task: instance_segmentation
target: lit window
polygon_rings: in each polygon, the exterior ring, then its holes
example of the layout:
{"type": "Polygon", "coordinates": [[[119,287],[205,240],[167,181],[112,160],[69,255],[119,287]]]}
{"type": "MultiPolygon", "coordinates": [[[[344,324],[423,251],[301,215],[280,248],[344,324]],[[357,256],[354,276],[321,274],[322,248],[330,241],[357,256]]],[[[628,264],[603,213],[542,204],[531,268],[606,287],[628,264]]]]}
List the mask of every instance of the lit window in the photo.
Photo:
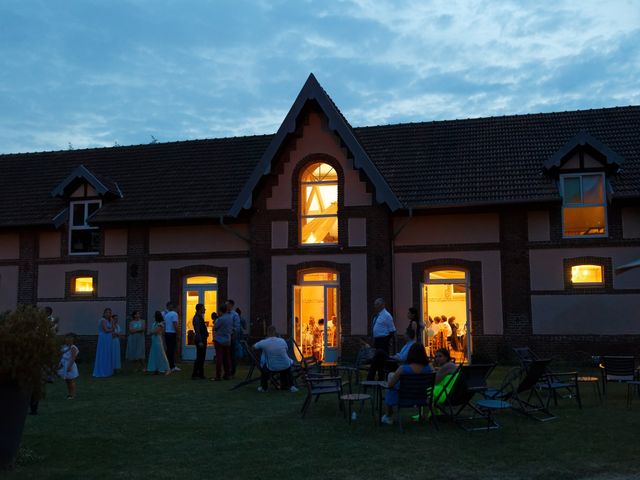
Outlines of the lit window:
{"type": "Polygon", "coordinates": [[[464,280],[466,277],[465,272],[460,270],[440,270],[436,271],[429,272],[429,279],[432,280],[456,279],[460,279],[464,280]]]}
{"type": "Polygon", "coordinates": [[[603,284],[603,274],[601,265],[577,265],[571,267],[571,283],[578,286],[601,285],[603,284]]]}
{"type": "Polygon", "coordinates": [[[607,232],[606,216],[605,187],[604,176],[601,172],[596,174],[570,175],[561,176],[563,204],[563,237],[605,236],[607,232]]]}
{"type": "Polygon", "coordinates": [[[76,277],[73,282],[73,292],[77,294],[90,294],[94,292],[94,288],[93,277],[76,277]]]}
{"type": "Polygon", "coordinates": [[[334,168],[324,163],[314,163],[305,169],[301,177],[301,243],[306,244],[329,244],[338,242],[338,176],[334,168]]]}
{"type": "Polygon", "coordinates": [[[188,277],[186,281],[187,284],[217,284],[217,278],[213,276],[191,276],[193,277],[188,277]]]}
{"type": "Polygon", "coordinates": [[[303,282],[326,281],[337,281],[337,274],[331,272],[325,271],[317,272],[304,273],[302,280],[303,282]]]}
{"type": "Polygon", "coordinates": [[[98,254],[100,245],[100,233],[98,227],[89,225],[89,218],[101,207],[101,201],[87,201],[71,202],[70,207],[69,236],[69,254],[98,254]]]}

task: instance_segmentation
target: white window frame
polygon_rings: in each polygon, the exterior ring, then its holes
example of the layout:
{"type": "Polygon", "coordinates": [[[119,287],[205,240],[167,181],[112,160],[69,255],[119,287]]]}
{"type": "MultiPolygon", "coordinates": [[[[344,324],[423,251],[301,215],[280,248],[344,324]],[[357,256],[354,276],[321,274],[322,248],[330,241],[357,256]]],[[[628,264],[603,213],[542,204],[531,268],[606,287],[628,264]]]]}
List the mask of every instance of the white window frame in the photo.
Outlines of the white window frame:
{"type": "Polygon", "coordinates": [[[68,250],[69,256],[88,255],[95,255],[99,254],[99,251],[78,252],[72,252],[72,235],[74,231],[91,230],[99,230],[99,227],[89,225],[87,221],[88,219],[88,209],[90,204],[98,204],[98,209],[100,209],[102,205],[102,200],[81,200],[79,201],[71,201],[69,205],[69,215],[68,250]],[[79,204],[84,204],[84,225],[73,225],[74,206],[79,204]]]}
{"type": "Polygon", "coordinates": [[[560,174],[560,193],[563,199],[562,208],[562,238],[568,238],[572,239],[581,238],[603,238],[608,237],[608,223],[607,200],[607,187],[605,174],[601,172],[586,172],[582,173],[560,174]],[[604,227],[605,231],[603,234],[583,235],[565,235],[565,208],[584,208],[586,207],[604,207],[604,227]],[[583,184],[582,179],[586,176],[595,176],[599,175],[602,179],[603,196],[602,203],[593,204],[591,203],[585,203],[569,205],[565,204],[565,179],[570,178],[580,178],[580,195],[583,200],[583,184]]]}
{"type": "Polygon", "coordinates": [[[335,218],[339,225],[339,207],[336,214],[315,214],[311,215],[303,213],[305,202],[305,187],[314,185],[327,186],[335,186],[339,197],[339,179],[338,172],[333,165],[321,160],[314,162],[312,162],[303,169],[299,182],[300,193],[299,222],[299,244],[302,246],[334,246],[339,244],[339,238],[340,234],[338,225],[338,237],[335,242],[329,243],[325,243],[315,242],[317,243],[304,242],[302,236],[302,232],[305,219],[326,218],[335,218]],[[336,172],[337,179],[335,181],[331,180],[325,181],[304,181],[301,176],[308,172],[310,166],[318,164],[323,164],[328,166],[336,172]]]}

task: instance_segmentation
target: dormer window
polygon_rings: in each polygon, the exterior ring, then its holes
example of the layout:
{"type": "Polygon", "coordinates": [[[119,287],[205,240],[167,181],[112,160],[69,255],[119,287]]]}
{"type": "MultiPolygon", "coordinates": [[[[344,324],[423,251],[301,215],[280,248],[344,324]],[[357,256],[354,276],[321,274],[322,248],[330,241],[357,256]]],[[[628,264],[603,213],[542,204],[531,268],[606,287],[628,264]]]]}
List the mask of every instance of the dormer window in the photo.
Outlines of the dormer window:
{"type": "Polygon", "coordinates": [[[69,255],[88,254],[98,254],[100,249],[100,231],[98,227],[90,226],[90,217],[101,207],[101,200],[89,200],[85,201],[74,201],[70,202],[69,234],[69,255]]]}
{"type": "Polygon", "coordinates": [[[563,237],[567,238],[580,237],[601,237],[607,235],[607,220],[605,186],[605,178],[603,173],[586,173],[582,174],[570,174],[560,175],[561,193],[563,200],[563,237]]]}

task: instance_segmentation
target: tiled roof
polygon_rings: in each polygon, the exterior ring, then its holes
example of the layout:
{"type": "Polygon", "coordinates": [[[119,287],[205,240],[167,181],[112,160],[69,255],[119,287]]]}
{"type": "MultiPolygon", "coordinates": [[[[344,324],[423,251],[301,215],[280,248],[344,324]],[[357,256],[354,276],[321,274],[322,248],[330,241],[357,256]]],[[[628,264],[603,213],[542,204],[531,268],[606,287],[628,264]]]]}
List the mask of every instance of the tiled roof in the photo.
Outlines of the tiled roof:
{"type": "Polygon", "coordinates": [[[273,136],[245,137],[191,141],[120,147],[8,155],[0,155],[0,226],[39,225],[51,225],[54,217],[67,206],[68,200],[51,197],[52,189],[70,175],[79,165],[83,165],[96,175],[116,181],[124,197],[106,202],[93,219],[98,222],[158,220],[215,219],[227,212],[273,136]]]}
{"type": "MultiPolygon", "coordinates": [[[[350,129],[393,193],[404,206],[416,208],[559,200],[558,191],[554,180],[543,173],[543,165],[582,130],[599,141],[622,158],[622,170],[611,178],[615,197],[640,197],[640,107],[620,107],[606,109],[355,128],[350,129]]],[[[215,219],[230,212],[275,136],[266,135],[121,147],[22,154],[0,155],[0,226],[51,225],[52,219],[68,205],[65,199],[51,197],[52,190],[82,164],[99,178],[116,182],[124,197],[106,202],[93,219],[99,222],[172,221],[195,219],[215,219]]]]}
{"type": "Polygon", "coordinates": [[[354,128],[354,132],[372,160],[403,204],[409,207],[429,207],[529,201],[542,201],[559,199],[558,189],[552,178],[542,174],[544,163],[582,130],[598,140],[623,158],[622,171],[611,179],[615,197],[640,196],[640,107],[619,107],[613,108],[555,113],[510,116],[358,128],[354,128]]]}

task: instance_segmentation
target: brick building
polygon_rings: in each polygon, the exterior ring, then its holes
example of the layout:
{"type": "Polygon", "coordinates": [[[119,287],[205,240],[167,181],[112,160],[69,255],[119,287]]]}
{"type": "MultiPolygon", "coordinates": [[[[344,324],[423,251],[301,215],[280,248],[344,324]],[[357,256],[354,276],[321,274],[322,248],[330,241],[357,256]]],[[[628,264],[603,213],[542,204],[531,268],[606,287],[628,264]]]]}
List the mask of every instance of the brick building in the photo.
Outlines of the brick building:
{"type": "Polygon", "coordinates": [[[424,335],[428,346],[448,341],[437,334],[442,317],[452,328],[460,358],[471,352],[495,357],[502,345],[530,345],[545,353],[640,352],[640,271],[615,276],[615,268],[640,256],[640,107],[634,107],[353,128],[311,74],[276,134],[270,135],[0,156],[0,310],[11,309],[20,303],[49,305],[60,318],[61,331],[72,330],[84,336],[96,335],[101,311],[108,306],[122,317],[137,309],[148,319],[170,299],[176,300],[183,323],[182,357],[189,360],[194,354],[188,338],[195,303],[204,303],[210,313],[223,298],[232,297],[251,321],[253,335],[259,336],[270,323],[295,338],[305,350],[332,360],[370,334],[373,299],[384,297],[400,331],[404,329],[407,309],[413,305],[432,327],[424,335]]]}

